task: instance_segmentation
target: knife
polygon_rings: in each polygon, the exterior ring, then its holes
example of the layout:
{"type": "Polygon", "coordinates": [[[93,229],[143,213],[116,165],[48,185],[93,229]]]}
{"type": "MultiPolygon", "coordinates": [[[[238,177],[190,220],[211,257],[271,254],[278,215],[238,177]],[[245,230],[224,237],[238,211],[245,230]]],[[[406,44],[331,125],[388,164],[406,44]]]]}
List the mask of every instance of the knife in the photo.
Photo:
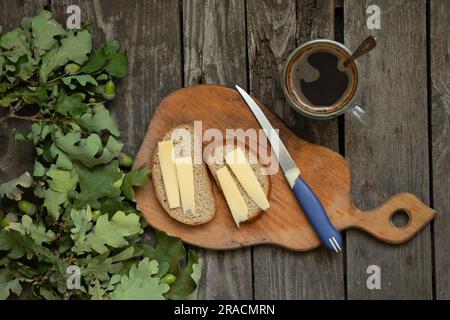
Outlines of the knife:
{"type": "Polygon", "coordinates": [[[302,179],[300,171],[278,135],[260,108],[250,95],[236,84],[236,88],[251,110],[260,124],[272,146],[279,146],[279,152],[275,152],[285,176],[300,205],[307,216],[310,223],[321,240],[328,250],[338,252],[342,251],[343,245],[342,235],[334,228],[322,204],[316,195],[304,180],[302,179]]]}

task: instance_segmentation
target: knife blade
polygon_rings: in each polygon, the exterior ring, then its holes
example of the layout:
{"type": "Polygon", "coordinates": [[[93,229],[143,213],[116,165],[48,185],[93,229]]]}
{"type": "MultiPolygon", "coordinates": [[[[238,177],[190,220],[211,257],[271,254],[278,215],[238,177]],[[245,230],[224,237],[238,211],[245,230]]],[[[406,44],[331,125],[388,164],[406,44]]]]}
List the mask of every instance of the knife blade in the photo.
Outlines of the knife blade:
{"type": "Polygon", "coordinates": [[[236,88],[258,121],[265,133],[277,158],[286,178],[298,201],[314,230],[328,250],[338,252],[342,251],[343,245],[342,236],[335,228],[331,222],[320,200],[302,177],[299,169],[289,153],[286,147],[273,127],[258,105],[245,90],[236,85],[236,88]]]}

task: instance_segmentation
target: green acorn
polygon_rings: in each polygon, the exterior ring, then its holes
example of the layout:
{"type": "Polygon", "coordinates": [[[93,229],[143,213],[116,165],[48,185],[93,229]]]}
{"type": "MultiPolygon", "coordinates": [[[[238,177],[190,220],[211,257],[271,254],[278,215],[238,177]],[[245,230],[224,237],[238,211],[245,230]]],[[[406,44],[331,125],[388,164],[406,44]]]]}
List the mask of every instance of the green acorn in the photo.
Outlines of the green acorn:
{"type": "Polygon", "coordinates": [[[4,218],[0,221],[0,226],[1,228],[5,228],[9,226],[10,222],[6,217],[4,218]]]}
{"type": "Polygon", "coordinates": [[[64,69],[65,73],[69,75],[74,75],[78,73],[81,68],[80,65],[79,65],[75,63],[70,63],[66,65],[64,69]]]}
{"type": "Polygon", "coordinates": [[[37,206],[25,200],[21,200],[18,202],[18,206],[21,211],[26,214],[31,216],[35,214],[37,211],[37,206]]]}
{"type": "Polygon", "coordinates": [[[10,223],[16,222],[18,221],[18,217],[17,214],[13,213],[8,213],[0,222],[0,226],[3,228],[9,227],[10,223]]]}
{"type": "Polygon", "coordinates": [[[113,81],[111,80],[109,80],[105,85],[103,91],[103,97],[107,100],[112,100],[115,96],[116,91],[116,87],[113,81]]]}
{"type": "Polygon", "coordinates": [[[166,284],[170,285],[174,283],[176,279],[176,276],[172,274],[169,273],[167,274],[162,278],[162,282],[166,283],[166,284]]]}
{"type": "Polygon", "coordinates": [[[133,163],[133,159],[128,155],[124,153],[119,153],[118,157],[117,157],[119,161],[120,166],[127,167],[131,167],[133,163]]]}

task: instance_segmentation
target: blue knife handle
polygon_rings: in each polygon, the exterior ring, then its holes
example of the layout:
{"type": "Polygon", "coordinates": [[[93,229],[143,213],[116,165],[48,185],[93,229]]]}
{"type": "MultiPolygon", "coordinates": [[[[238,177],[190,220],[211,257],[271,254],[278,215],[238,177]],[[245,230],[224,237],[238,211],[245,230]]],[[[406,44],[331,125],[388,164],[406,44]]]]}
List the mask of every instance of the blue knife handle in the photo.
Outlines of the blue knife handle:
{"type": "Polygon", "coordinates": [[[320,201],[315,194],[303,179],[299,176],[295,181],[293,188],[295,195],[307,217],[310,223],[321,240],[328,250],[338,252],[342,250],[343,246],[342,236],[334,227],[320,201]]]}

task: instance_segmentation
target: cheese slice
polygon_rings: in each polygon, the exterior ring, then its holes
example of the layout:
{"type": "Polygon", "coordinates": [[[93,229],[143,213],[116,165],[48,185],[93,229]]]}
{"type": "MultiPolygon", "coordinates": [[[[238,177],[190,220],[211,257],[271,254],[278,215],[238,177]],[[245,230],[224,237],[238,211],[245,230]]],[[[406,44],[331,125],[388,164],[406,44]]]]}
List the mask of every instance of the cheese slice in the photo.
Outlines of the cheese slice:
{"type": "Polygon", "coordinates": [[[239,227],[240,222],[246,221],[248,218],[248,208],[243,197],[238,188],[229,171],[226,166],[225,166],[217,170],[216,174],[221,188],[231,212],[234,220],[237,226],[239,227]]]}
{"type": "Polygon", "coordinates": [[[226,154],[225,159],[228,166],[229,166],[247,194],[256,204],[259,208],[263,210],[267,210],[270,206],[270,205],[262,187],[259,182],[251,166],[248,162],[244,153],[239,147],[232,150],[226,154]]]}
{"type": "Polygon", "coordinates": [[[191,157],[181,157],[176,159],[176,168],[177,174],[178,184],[183,212],[184,214],[190,213],[191,215],[195,215],[195,204],[194,181],[194,177],[192,159],[191,157]]]}
{"type": "Polygon", "coordinates": [[[159,162],[162,174],[164,186],[166,193],[168,201],[169,207],[172,209],[180,207],[180,199],[178,183],[177,178],[176,168],[174,160],[175,160],[174,146],[172,140],[164,141],[158,143],[158,154],[159,162]]]}

